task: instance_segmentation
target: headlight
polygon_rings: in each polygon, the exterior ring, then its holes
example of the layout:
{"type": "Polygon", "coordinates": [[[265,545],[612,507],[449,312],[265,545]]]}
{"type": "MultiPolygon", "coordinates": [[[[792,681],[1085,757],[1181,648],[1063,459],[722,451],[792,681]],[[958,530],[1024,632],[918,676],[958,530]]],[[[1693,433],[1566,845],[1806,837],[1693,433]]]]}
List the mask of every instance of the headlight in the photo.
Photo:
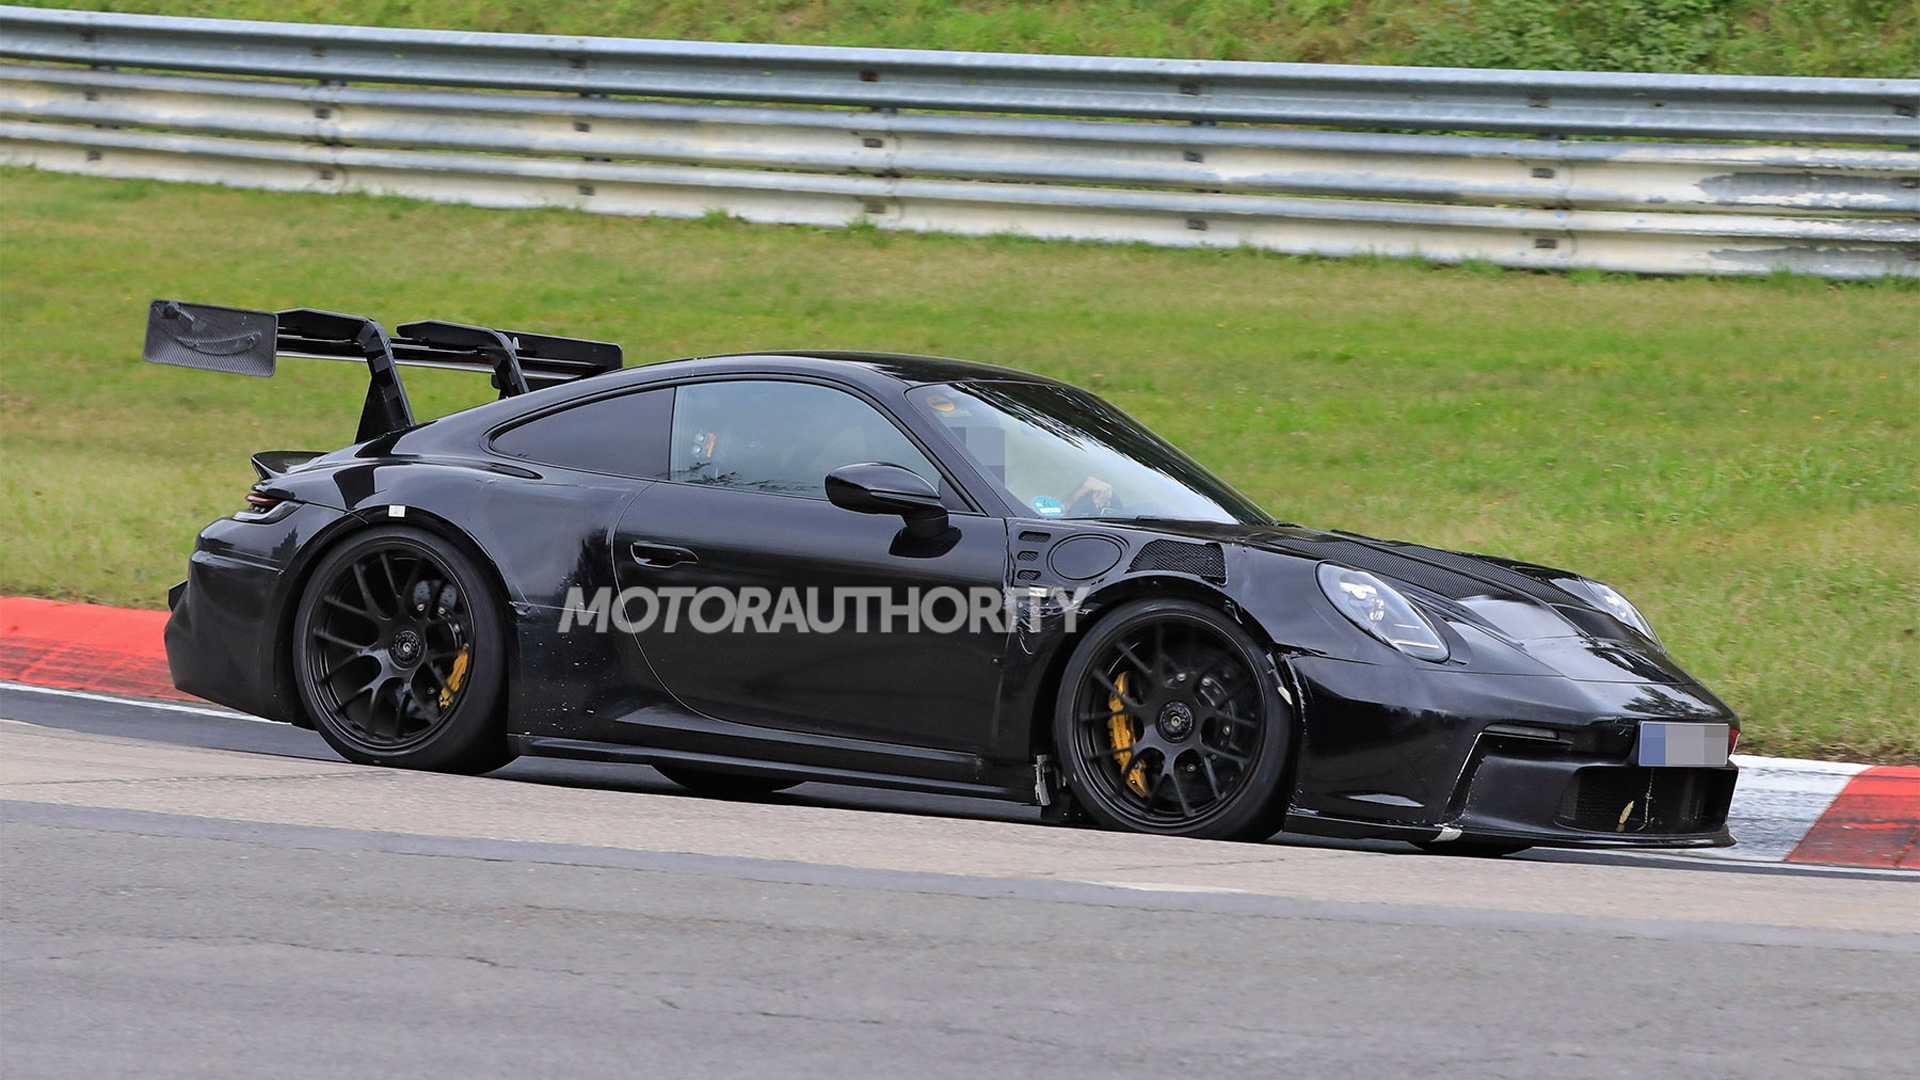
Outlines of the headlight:
{"type": "Polygon", "coordinates": [[[1582,578],[1565,578],[1556,580],[1555,584],[1568,591],[1591,602],[1596,607],[1638,631],[1657,645],[1664,647],[1647,618],[1619,592],[1605,584],[1582,578]]]}
{"type": "Polygon", "coordinates": [[[1318,569],[1318,581],[1326,595],[1338,610],[1361,628],[1394,648],[1411,656],[1432,661],[1445,660],[1449,654],[1447,647],[1437,631],[1403,596],[1372,574],[1323,563],[1318,569]]]}

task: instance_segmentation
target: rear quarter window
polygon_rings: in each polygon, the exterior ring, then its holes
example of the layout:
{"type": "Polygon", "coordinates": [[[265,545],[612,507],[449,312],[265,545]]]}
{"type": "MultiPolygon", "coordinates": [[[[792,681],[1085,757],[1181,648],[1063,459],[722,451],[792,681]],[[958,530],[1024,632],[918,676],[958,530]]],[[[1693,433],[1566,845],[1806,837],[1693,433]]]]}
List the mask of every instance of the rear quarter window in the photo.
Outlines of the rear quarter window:
{"type": "Polygon", "coordinates": [[[578,470],[644,479],[665,478],[674,394],[673,388],[662,388],[589,401],[524,421],[496,434],[491,441],[492,451],[507,457],[578,470]]]}

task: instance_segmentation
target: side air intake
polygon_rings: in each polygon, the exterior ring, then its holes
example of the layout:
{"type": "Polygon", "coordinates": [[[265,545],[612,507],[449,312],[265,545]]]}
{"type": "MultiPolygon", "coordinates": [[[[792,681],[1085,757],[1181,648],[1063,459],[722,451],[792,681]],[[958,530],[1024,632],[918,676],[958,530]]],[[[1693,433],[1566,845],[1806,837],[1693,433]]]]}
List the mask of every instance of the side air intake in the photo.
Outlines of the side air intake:
{"type": "Polygon", "coordinates": [[[1222,548],[1217,544],[1188,543],[1163,539],[1152,541],[1145,545],[1135,557],[1129,567],[1130,572],[1151,571],[1168,571],[1188,574],[1218,583],[1225,583],[1226,577],[1222,548]]]}

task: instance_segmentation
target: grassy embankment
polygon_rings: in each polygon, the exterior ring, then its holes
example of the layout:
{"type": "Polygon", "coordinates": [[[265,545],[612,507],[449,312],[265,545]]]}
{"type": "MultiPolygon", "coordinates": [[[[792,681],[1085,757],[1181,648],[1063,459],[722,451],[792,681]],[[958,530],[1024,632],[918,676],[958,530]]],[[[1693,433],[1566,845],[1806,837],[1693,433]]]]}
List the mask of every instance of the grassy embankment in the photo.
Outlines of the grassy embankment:
{"type": "Polygon", "coordinates": [[[1911,0],[1402,0],[1391,4],[1354,0],[966,0],[655,0],[590,0],[560,5],[542,0],[52,0],[37,5],[176,15],[491,31],[968,50],[1348,63],[1884,77],[1920,75],[1920,5],[1911,0]]]}
{"type": "MultiPolygon", "coordinates": [[[[1837,286],[1810,280],[1649,280],[1192,251],[595,217],[560,211],[500,212],[381,199],[272,194],[0,171],[0,297],[7,331],[1,349],[0,592],[158,606],[202,523],[230,511],[251,479],[246,454],[264,448],[330,448],[350,440],[365,377],[351,366],[290,360],[272,383],[138,363],[145,303],[155,295],[265,308],[307,305],[400,319],[435,317],[623,341],[633,362],[760,347],[834,346],[946,353],[1033,369],[1099,389],[1288,519],[1562,564],[1615,584],[1646,609],[1675,653],[1746,715],[1754,751],[1920,762],[1920,434],[1920,291],[1907,284],[1837,286]]],[[[424,414],[435,415],[485,395],[482,382],[429,371],[409,379],[424,414]]]]}

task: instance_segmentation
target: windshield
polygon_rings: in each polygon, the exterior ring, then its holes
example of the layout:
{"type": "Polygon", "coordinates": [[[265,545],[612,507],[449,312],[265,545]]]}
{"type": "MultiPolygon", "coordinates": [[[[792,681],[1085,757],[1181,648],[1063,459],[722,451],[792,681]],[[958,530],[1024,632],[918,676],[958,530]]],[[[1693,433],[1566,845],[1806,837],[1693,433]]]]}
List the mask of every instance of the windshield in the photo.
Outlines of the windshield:
{"type": "Polygon", "coordinates": [[[918,387],[908,393],[911,402],[944,429],[971,460],[1014,503],[1038,517],[1082,519],[1156,518],[1224,523],[1269,524],[1272,519],[1181,452],[1099,398],[1074,388],[1034,383],[986,381],[918,387]]]}

